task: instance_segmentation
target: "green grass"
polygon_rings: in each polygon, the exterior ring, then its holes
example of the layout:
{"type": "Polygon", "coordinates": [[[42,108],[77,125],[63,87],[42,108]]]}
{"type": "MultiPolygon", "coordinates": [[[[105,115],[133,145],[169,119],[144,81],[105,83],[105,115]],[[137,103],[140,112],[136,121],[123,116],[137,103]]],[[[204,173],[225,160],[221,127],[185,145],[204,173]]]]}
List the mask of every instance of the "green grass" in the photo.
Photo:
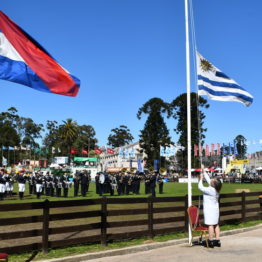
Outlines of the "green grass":
{"type": "MultiPolygon", "coordinates": [[[[50,250],[48,254],[44,254],[41,252],[37,253],[33,261],[63,257],[82,254],[87,253],[103,251],[116,249],[139,245],[149,242],[162,242],[175,239],[186,238],[188,234],[184,233],[180,233],[176,234],[173,234],[157,236],[152,240],[148,238],[143,238],[132,240],[126,241],[122,241],[110,243],[106,246],[102,246],[99,244],[86,245],[82,245],[64,248],[50,250]]],[[[262,223],[261,219],[255,221],[251,221],[242,223],[235,225],[225,225],[221,227],[221,231],[229,230],[234,229],[254,226],[262,223]]],[[[31,253],[27,253],[16,255],[11,255],[9,261],[12,262],[24,262],[32,256],[33,252],[31,253]]]]}
{"type": "MultiPolygon", "coordinates": [[[[43,199],[49,199],[50,201],[65,200],[81,199],[100,198],[100,196],[96,194],[95,189],[95,183],[91,183],[89,191],[85,198],[80,195],[80,191],[78,197],[73,197],[73,188],[70,188],[69,193],[69,197],[65,198],[61,197],[62,198],[42,196],[40,200],[36,199],[35,195],[30,196],[28,192],[28,185],[26,186],[25,199],[21,201],[18,198],[18,196],[14,196],[11,198],[7,198],[3,201],[0,202],[1,203],[11,203],[30,202],[34,202],[43,201],[43,199]]],[[[158,194],[158,185],[156,188],[157,197],[166,197],[183,196],[187,194],[187,183],[176,183],[170,182],[164,184],[164,194],[158,194]]],[[[251,192],[262,191],[262,184],[223,184],[222,191],[221,189],[221,194],[226,193],[234,193],[236,189],[249,189],[251,192]]],[[[133,197],[146,197],[149,195],[144,194],[145,191],[143,182],[142,184],[141,182],[140,195],[135,195],[131,194],[122,196],[118,196],[116,191],[114,198],[133,197]]],[[[200,193],[197,187],[197,184],[192,184],[192,195],[199,195],[200,193]]],[[[15,185],[14,192],[17,192],[17,185],[15,185]]],[[[108,194],[104,194],[108,197],[112,197],[108,194]]]]}

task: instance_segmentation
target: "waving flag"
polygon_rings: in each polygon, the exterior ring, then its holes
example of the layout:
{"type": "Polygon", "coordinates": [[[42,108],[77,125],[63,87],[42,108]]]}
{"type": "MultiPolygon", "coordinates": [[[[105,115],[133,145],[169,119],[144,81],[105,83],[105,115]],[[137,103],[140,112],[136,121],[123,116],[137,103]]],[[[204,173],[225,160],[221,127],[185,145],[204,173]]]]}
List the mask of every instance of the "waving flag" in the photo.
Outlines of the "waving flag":
{"type": "Polygon", "coordinates": [[[76,96],[79,90],[80,82],[76,77],[72,75],[60,65],[47,53],[47,51],[22,29],[17,25],[2,12],[0,10],[0,79],[6,80],[25,85],[37,90],[52,93],[68,96],[76,96]]]}
{"type": "Polygon", "coordinates": [[[244,89],[240,87],[238,83],[231,79],[214,66],[207,60],[197,53],[197,63],[198,85],[199,90],[198,93],[200,95],[207,95],[210,99],[214,100],[223,101],[233,101],[240,102],[247,106],[249,106],[253,101],[253,96],[244,89]]]}
{"type": "Polygon", "coordinates": [[[114,150],[110,148],[107,148],[107,154],[114,154],[114,150]]]}
{"type": "Polygon", "coordinates": [[[99,154],[98,155],[102,153],[102,150],[98,148],[95,148],[95,154],[99,154]]]}
{"type": "Polygon", "coordinates": [[[82,149],[82,154],[88,155],[88,150],[87,150],[83,148],[82,149]]]}
{"type": "Polygon", "coordinates": [[[75,148],[71,148],[70,150],[70,154],[77,154],[77,149],[75,148]]]}

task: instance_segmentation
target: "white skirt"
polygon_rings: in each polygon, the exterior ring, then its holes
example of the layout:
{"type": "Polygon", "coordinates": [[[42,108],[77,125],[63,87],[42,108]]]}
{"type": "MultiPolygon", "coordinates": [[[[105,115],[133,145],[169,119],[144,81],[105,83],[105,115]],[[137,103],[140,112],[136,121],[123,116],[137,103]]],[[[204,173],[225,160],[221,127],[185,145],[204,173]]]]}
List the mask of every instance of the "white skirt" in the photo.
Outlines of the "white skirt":
{"type": "Polygon", "coordinates": [[[5,187],[6,185],[6,190],[7,192],[11,191],[9,182],[6,182],[5,187]]]}
{"type": "Polygon", "coordinates": [[[219,208],[215,206],[205,206],[203,212],[204,210],[204,221],[205,225],[215,225],[219,224],[219,208]]]}
{"type": "Polygon", "coordinates": [[[25,184],[21,183],[19,183],[18,186],[19,192],[24,192],[25,190],[25,184]]]}
{"type": "Polygon", "coordinates": [[[36,184],[36,191],[37,193],[41,193],[42,191],[42,184],[36,184]]]}
{"type": "Polygon", "coordinates": [[[0,193],[5,193],[6,189],[6,188],[5,184],[0,184],[0,193]]]}

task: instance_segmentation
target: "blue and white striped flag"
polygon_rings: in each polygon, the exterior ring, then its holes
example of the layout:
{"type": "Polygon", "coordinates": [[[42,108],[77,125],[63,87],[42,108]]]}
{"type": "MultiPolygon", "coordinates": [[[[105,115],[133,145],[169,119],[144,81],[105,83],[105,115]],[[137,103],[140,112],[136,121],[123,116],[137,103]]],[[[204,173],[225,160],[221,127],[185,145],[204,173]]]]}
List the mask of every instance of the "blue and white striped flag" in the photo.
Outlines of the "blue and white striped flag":
{"type": "Polygon", "coordinates": [[[240,102],[247,106],[249,106],[253,101],[253,96],[244,89],[240,87],[238,83],[231,79],[227,76],[198,53],[197,54],[197,63],[198,85],[198,95],[208,95],[209,99],[221,101],[233,101],[240,102]]]}

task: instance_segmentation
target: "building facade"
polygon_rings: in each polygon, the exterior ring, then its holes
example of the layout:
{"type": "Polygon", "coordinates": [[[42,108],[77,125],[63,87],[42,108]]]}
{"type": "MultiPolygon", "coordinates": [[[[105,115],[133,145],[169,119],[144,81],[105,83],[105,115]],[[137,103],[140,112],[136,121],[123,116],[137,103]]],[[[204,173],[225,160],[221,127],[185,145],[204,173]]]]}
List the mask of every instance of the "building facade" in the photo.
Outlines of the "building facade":
{"type": "Polygon", "coordinates": [[[131,144],[116,148],[113,149],[115,153],[108,153],[105,149],[100,155],[100,165],[99,167],[100,171],[119,171],[123,169],[124,168],[128,169],[133,168],[138,168],[138,160],[143,160],[146,156],[143,152],[141,146],[140,148],[139,142],[136,142],[131,144]]]}

